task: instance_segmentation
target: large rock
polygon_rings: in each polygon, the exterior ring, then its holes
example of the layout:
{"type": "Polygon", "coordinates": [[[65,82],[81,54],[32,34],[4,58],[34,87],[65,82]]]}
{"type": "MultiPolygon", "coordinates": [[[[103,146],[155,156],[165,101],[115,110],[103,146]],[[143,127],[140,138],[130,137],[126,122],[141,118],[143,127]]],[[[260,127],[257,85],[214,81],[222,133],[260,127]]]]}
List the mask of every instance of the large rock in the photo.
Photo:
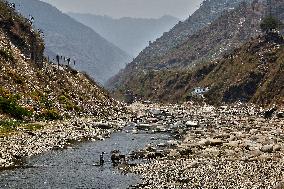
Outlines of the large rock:
{"type": "Polygon", "coordinates": [[[210,139],[203,139],[197,143],[200,145],[203,146],[218,146],[223,144],[223,141],[219,139],[214,139],[208,138],[210,139]]]}
{"type": "Polygon", "coordinates": [[[160,115],[164,112],[162,110],[156,109],[151,109],[150,112],[151,114],[156,115],[160,115]]]}
{"type": "Polygon", "coordinates": [[[196,122],[192,121],[188,121],[185,123],[187,127],[197,127],[200,125],[196,122]]]}
{"type": "Polygon", "coordinates": [[[277,144],[273,146],[273,151],[276,151],[274,152],[279,151],[281,150],[281,146],[277,144]]]}
{"type": "Polygon", "coordinates": [[[152,127],[151,126],[150,124],[142,123],[140,125],[139,123],[136,127],[137,129],[142,130],[148,130],[152,127]]]}
{"type": "Polygon", "coordinates": [[[5,159],[0,158],[0,167],[3,167],[5,165],[6,161],[5,159]]]}
{"type": "Polygon", "coordinates": [[[206,146],[210,145],[210,141],[207,139],[203,139],[197,143],[202,146],[206,146]]]}
{"type": "Polygon", "coordinates": [[[219,139],[209,139],[210,145],[213,146],[218,146],[223,144],[223,141],[219,139]]]}
{"type": "Polygon", "coordinates": [[[261,147],[260,150],[261,151],[265,153],[272,153],[273,151],[273,145],[265,145],[261,147]]]}
{"type": "Polygon", "coordinates": [[[237,148],[241,142],[242,141],[230,141],[227,143],[225,143],[226,146],[234,148],[237,148]]]}
{"type": "Polygon", "coordinates": [[[93,127],[95,128],[106,129],[111,129],[112,127],[109,123],[105,123],[97,122],[98,123],[93,123],[93,127]]]}

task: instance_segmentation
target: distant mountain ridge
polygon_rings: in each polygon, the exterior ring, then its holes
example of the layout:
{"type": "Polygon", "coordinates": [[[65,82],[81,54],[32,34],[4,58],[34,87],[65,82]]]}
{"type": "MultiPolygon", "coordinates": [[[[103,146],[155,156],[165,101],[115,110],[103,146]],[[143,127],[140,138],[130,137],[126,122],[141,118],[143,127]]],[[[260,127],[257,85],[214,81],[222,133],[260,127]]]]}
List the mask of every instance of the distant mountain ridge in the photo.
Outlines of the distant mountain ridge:
{"type": "Polygon", "coordinates": [[[90,28],[76,21],[67,15],[64,14],[54,7],[46,3],[36,0],[9,0],[16,4],[16,10],[18,10],[28,18],[30,14],[34,19],[35,26],[43,31],[46,45],[46,53],[52,57],[56,54],[76,59],[76,68],[85,71],[98,81],[104,83],[107,79],[115,74],[124,67],[126,63],[130,60],[130,56],[125,52],[109,42],[90,28]]]}
{"type": "Polygon", "coordinates": [[[134,18],[126,17],[118,19],[114,19],[108,16],[103,16],[90,14],[74,13],[67,13],[72,17],[78,21],[93,29],[105,38],[133,56],[137,56],[141,50],[143,50],[149,43],[149,41],[153,41],[155,40],[174,26],[178,21],[178,19],[172,16],[166,15],[160,18],[156,19],[134,18]]]}

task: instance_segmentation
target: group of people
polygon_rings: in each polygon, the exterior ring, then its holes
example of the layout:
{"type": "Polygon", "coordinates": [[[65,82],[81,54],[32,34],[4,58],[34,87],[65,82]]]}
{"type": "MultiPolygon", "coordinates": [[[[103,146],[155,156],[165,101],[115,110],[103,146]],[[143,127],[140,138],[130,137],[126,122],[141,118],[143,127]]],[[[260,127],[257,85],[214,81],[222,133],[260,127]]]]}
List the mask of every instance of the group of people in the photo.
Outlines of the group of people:
{"type": "MultiPolygon", "coordinates": [[[[59,66],[61,61],[62,63],[62,59],[64,63],[67,62],[68,66],[70,66],[71,60],[71,58],[68,58],[64,56],[56,55],[55,59],[56,57],[56,62],[59,66]]],[[[74,67],[76,65],[76,61],[74,58],[73,63],[74,67]]]]}
{"type": "MultiPolygon", "coordinates": [[[[74,66],[76,65],[76,61],[75,59],[71,60],[72,59],[64,56],[56,55],[55,60],[59,67],[60,63],[63,65],[63,63],[67,63],[68,65],[69,67],[72,60],[74,66]]],[[[35,19],[30,13],[27,19],[27,21],[31,23],[32,24],[34,23],[35,19]]],[[[6,3],[11,9],[16,10],[16,4],[14,3],[9,3],[7,0],[6,3]]],[[[40,29],[38,29],[38,33],[44,38],[44,35],[42,30],[40,29]]],[[[49,57],[48,60],[49,62],[49,57]]]]}

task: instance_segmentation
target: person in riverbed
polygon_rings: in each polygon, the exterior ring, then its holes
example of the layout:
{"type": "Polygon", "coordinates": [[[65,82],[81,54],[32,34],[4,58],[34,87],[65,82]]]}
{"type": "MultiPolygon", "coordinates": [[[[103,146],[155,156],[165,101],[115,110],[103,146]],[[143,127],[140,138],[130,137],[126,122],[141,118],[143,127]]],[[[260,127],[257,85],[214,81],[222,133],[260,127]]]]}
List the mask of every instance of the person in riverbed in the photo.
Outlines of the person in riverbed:
{"type": "Polygon", "coordinates": [[[103,151],[100,155],[100,166],[103,166],[104,164],[104,156],[103,158],[104,153],[103,151]]]}

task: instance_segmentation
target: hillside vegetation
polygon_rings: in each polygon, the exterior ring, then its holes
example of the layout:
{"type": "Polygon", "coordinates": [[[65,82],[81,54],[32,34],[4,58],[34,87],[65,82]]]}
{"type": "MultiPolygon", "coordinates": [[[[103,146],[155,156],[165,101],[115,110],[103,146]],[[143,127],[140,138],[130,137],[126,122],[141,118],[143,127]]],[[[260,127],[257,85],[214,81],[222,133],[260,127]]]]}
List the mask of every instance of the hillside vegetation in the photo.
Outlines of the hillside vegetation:
{"type": "MultiPolygon", "coordinates": [[[[236,49],[230,54],[228,54],[218,60],[201,64],[191,69],[183,70],[165,70],[147,73],[143,78],[147,78],[140,87],[136,87],[134,93],[138,98],[147,99],[154,101],[173,102],[180,102],[190,100],[197,100],[205,101],[211,104],[232,103],[240,101],[243,102],[250,102],[265,105],[269,105],[273,103],[284,105],[284,42],[283,37],[273,33],[271,33],[264,36],[256,38],[246,43],[242,46],[236,49]],[[191,95],[195,87],[210,88],[208,92],[204,94],[204,97],[191,95]]],[[[136,86],[131,86],[133,90],[136,86]]],[[[117,92],[118,96],[122,93],[117,92]]],[[[137,77],[139,81],[141,78],[137,77]]],[[[119,97],[124,98],[123,95],[119,97]]]]}
{"type": "Polygon", "coordinates": [[[11,118],[28,121],[37,120],[51,120],[65,118],[69,118],[75,116],[94,116],[100,119],[104,118],[110,115],[115,115],[118,107],[117,102],[111,99],[108,94],[86,75],[72,69],[66,66],[58,66],[47,62],[43,56],[44,44],[39,34],[33,29],[29,20],[25,19],[14,12],[13,8],[8,6],[6,2],[1,0],[0,3],[0,93],[0,116],[1,120],[6,120],[11,118]]]}

